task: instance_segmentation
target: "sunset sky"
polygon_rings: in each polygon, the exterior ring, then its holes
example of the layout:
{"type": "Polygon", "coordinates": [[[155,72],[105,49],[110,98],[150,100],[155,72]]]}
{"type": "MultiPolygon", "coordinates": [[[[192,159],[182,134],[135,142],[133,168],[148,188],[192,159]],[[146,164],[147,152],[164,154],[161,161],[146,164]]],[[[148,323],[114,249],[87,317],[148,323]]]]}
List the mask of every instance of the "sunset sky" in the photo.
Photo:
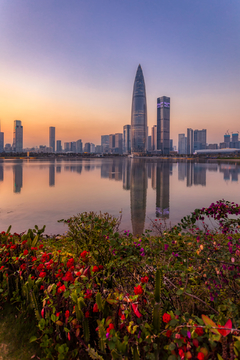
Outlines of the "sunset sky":
{"type": "Polygon", "coordinates": [[[131,105],[133,84],[138,64],[142,66],[146,87],[149,129],[156,124],[156,109],[157,97],[165,95],[171,97],[171,137],[177,146],[177,134],[186,132],[187,127],[198,129],[207,128],[207,143],[221,142],[226,131],[233,132],[240,131],[240,1],[236,0],[0,0],[0,111],[1,129],[5,134],[5,143],[12,143],[14,119],[21,120],[23,127],[23,146],[48,145],[48,126],[56,126],[56,140],[73,141],[80,139],[84,142],[99,144],[101,135],[122,132],[123,125],[131,123],[131,105]]]}

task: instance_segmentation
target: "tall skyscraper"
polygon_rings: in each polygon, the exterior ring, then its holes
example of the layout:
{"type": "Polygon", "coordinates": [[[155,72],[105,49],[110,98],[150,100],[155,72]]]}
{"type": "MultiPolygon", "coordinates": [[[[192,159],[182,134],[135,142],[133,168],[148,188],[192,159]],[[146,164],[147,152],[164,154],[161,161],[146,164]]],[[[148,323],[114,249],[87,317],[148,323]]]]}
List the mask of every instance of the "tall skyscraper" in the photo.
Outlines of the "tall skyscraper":
{"type": "Polygon", "coordinates": [[[142,69],[140,64],[137,70],[133,88],[132,106],[131,121],[131,153],[145,153],[147,145],[146,143],[147,139],[147,110],[146,95],[145,84],[142,69]]]}
{"type": "Polygon", "coordinates": [[[57,140],[56,142],[57,146],[57,152],[61,152],[62,150],[61,140],[57,140]]]}
{"type": "Polygon", "coordinates": [[[54,153],[55,151],[55,127],[49,127],[49,147],[51,147],[54,153]]]}
{"type": "Polygon", "coordinates": [[[80,139],[76,141],[76,152],[78,153],[82,153],[83,152],[82,145],[82,139],[81,141],[80,139]]]}
{"type": "Polygon", "coordinates": [[[170,151],[170,97],[163,96],[158,98],[157,99],[157,150],[161,150],[162,155],[168,155],[170,151]]]}
{"type": "Polygon", "coordinates": [[[0,153],[4,151],[4,133],[2,132],[0,132],[0,153]]]}
{"type": "Polygon", "coordinates": [[[186,154],[187,152],[187,137],[186,139],[185,134],[179,134],[178,137],[178,153],[181,154],[186,154]]]}
{"type": "Polygon", "coordinates": [[[22,152],[23,148],[23,127],[20,120],[15,120],[14,123],[13,140],[13,145],[12,147],[13,151],[18,152],[22,152]]]}
{"type": "Polygon", "coordinates": [[[131,151],[131,125],[125,125],[123,128],[123,151],[125,154],[129,154],[131,151]]]}
{"type": "Polygon", "coordinates": [[[115,134],[110,134],[109,137],[109,149],[110,153],[114,153],[115,149],[115,134]]]}
{"type": "Polygon", "coordinates": [[[118,154],[122,154],[122,133],[116,133],[115,136],[115,153],[118,154]]]}
{"type": "Polygon", "coordinates": [[[101,138],[101,144],[103,153],[107,153],[109,150],[109,135],[102,135],[101,138]]]}
{"type": "Polygon", "coordinates": [[[187,154],[193,154],[193,130],[190,128],[188,128],[187,131],[187,154]]]}
{"type": "MultiPolygon", "coordinates": [[[[206,135],[207,137],[206,131],[208,130],[204,129],[202,130],[194,130],[194,150],[197,150],[206,149],[206,135]]],[[[229,142],[230,140],[230,134],[229,136],[229,142]]]]}
{"type": "Polygon", "coordinates": [[[152,127],[151,142],[151,150],[153,151],[157,150],[157,125],[155,125],[152,127]]]}

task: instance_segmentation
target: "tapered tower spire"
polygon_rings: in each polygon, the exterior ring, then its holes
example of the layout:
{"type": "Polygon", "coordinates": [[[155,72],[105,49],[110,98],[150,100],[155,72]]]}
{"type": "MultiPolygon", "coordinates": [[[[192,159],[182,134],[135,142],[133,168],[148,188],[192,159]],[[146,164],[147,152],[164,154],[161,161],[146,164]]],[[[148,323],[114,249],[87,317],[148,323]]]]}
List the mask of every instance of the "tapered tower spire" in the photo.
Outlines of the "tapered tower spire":
{"type": "Polygon", "coordinates": [[[131,120],[131,153],[146,153],[147,135],[147,110],[146,97],[145,84],[142,69],[140,63],[139,65],[136,74],[133,89],[132,107],[131,120]]]}

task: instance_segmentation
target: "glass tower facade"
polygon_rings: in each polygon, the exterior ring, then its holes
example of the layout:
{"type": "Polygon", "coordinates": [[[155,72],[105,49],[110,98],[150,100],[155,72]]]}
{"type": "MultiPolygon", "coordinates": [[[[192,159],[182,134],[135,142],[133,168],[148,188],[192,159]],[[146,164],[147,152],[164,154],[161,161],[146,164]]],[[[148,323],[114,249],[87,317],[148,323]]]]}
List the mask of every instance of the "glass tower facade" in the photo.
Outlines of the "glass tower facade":
{"type": "Polygon", "coordinates": [[[147,110],[146,97],[145,84],[142,69],[140,64],[137,70],[133,88],[132,106],[131,121],[131,150],[132,154],[135,153],[145,153],[147,145],[147,110]]]}
{"type": "Polygon", "coordinates": [[[49,127],[49,147],[51,147],[53,152],[55,152],[55,127],[49,127]]]}
{"type": "Polygon", "coordinates": [[[164,96],[157,98],[157,149],[160,150],[163,155],[168,155],[170,151],[170,98],[165,96],[164,96]]]}
{"type": "Polygon", "coordinates": [[[15,120],[14,123],[13,140],[13,151],[17,152],[21,152],[23,149],[23,127],[20,120],[15,120]]]}

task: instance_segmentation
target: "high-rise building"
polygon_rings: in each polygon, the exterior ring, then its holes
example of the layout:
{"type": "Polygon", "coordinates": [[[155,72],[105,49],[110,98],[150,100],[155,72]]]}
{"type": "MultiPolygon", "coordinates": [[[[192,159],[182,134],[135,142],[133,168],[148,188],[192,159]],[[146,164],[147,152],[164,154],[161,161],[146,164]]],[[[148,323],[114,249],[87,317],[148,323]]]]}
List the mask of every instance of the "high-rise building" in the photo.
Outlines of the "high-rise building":
{"type": "Polygon", "coordinates": [[[178,153],[181,154],[186,154],[187,152],[187,137],[186,139],[185,134],[179,134],[178,137],[178,153]]]}
{"type": "Polygon", "coordinates": [[[123,128],[123,153],[125,154],[129,154],[131,151],[131,125],[125,125],[123,128]]]}
{"type": "Polygon", "coordinates": [[[151,134],[149,137],[148,135],[148,139],[147,150],[150,151],[151,151],[151,137],[152,139],[151,134]]]}
{"type": "Polygon", "coordinates": [[[152,127],[151,142],[151,150],[153,151],[157,150],[157,125],[155,125],[152,127]]]}
{"type": "Polygon", "coordinates": [[[89,153],[90,153],[91,147],[89,142],[87,142],[86,144],[85,142],[84,151],[84,152],[89,153]]]}
{"type": "Polygon", "coordinates": [[[14,123],[13,140],[13,145],[12,147],[13,151],[18,152],[22,152],[23,148],[23,127],[20,120],[15,120],[14,123]]]}
{"type": "Polygon", "coordinates": [[[4,133],[2,132],[0,132],[0,153],[4,151],[4,133]]]}
{"type": "Polygon", "coordinates": [[[56,142],[57,148],[57,152],[61,152],[62,150],[61,140],[57,140],[56,142]]]}
{"type": "Polygon", "coordinates": [[[193,140],[193,130],[191,128],[187,128],[187,154],[193,154],[193,145],[194,147],[193,140]]]}
{"type": "Polygon", "coordinates": [[[122,154],[122,133],[116,133],[115,136],[115,151],[113,151],[117,154],[122,154]]]}
{"type": "Polygon", "coordinates": [[[225,134],[224,137],[224,142],[229,145],[226,146],[229,147],[230,143],[230,135],[229,134],[225,134]]]}
{"type": "Polygon", "coordinates": [[[162,155],[168,155],[170,151],[170,101],[170,97],[163,96],[158,98],[157,99],[157,150],[161,150],[162,155]]]}
{"type": "Polygon", "coordinates": [[[100,145],[96,145],[95,148],[95,153],[100,154],[102,153],[102,146],[100,145]]]}
{"type": "Polygon", "coordinates": [[[173,139],[170,139],[170,151],[174,151],[173,144],[173,139]]]}
{"type": "Polygon", "coordinates": [[[76,141],[76,152],[78,153],[82,153],[83,149],[82,148],[82,139],[81,141],[80,139],[76,141]]]}
{"type": "Polygon", "coordinates": [[[109,135],[102,135],[101,138],[101,144],[103,153],[107,153],[109,150],[109,135]]]}
{"type": "Polygon", "coordinates": [[[74,141],[75,142],[71,142],[71,151],[74,153],[76,153],[76,142],[74,141]]]}
{"type": "Polygon", "coordinates": [[[95,144],[91,143],[90,144],[90,151],[91,153],[95,153],[95,144]]]}
{"type": "Polygon", "coordinates": [[[131,153],[145,153],[147,145],[146,143],[147,137],[147,110],[146,95],[145,84],[142,69],[140,64],[137,70],[133,88],[132,106],[131,121],[131,153]]]}
{"type": "Polygon", "coordinates": [[[70,151],[70,149],[71,143],[67,142],[65,142],[64,145],[64,151],[66,152],[70,151]]]}
{"type": "MultiPolygon", "coordinates": [[[[206,142],[207,144],[206,138],[207,134],[206,133],[207,130],[205,129],[201,129],[203,130],[194,130],[194,151],[197,150],[206,149],[206,142]]],[[[230,142],[230,137],[229,140],[230,142]]]]}
{"type": "Polygon", "coordinates": [[[112,153],[114,153],[115,147],[115,134],[110,134],[109,137],[109,151],[112,153]]]}
{"type": "Polygon", "coordinates": [[[49,147],[51,147],[53,152],[55,152],[55,127],[49,127],[49,147]]]}

